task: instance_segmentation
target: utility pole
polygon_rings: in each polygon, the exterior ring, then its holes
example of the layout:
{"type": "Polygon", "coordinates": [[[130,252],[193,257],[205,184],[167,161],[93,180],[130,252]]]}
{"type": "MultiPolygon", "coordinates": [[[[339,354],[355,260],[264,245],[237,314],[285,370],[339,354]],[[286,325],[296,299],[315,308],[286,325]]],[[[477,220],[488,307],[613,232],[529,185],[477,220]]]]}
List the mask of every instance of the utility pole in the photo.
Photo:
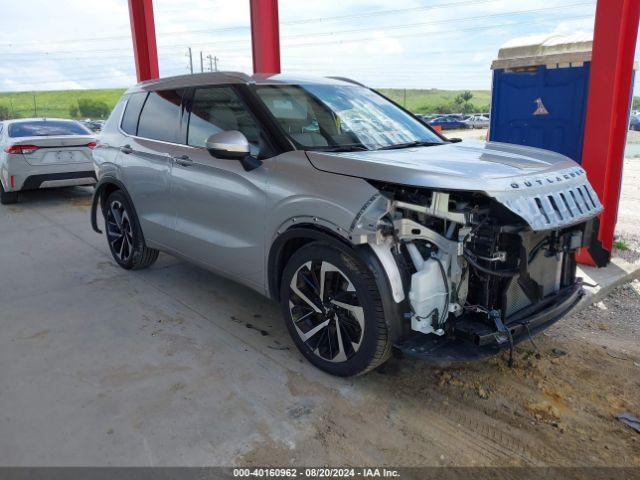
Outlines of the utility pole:
{"type": "Polygon", "coordinates": [[[191,47],[188,47],[188,52],[187,56],[189,57],[189,69],[191,74],[193,74],[193,66],[192,51],[191,47]]]}
{"type": "Polygon", "coordinates": [[[11,111],[11,114],[12,118],[15,118],[15,112],[12,99],[11,96],[9,99],[11,111]]]}
{"type": "Polygon", "coordinates": [[[36,96],[37,95],[33,94],[34,113],[34,117],[37,117],[37,107],[36,96]]]}
{"type": "Polygon", "coordinates": [[[205,72],[204,71],[203,54],[202,50],[201,52],[200,50],[200,63],[201,73],[205,72]]]}
{"type": "Polygon", "coordinates": [[[217,56],[208,55],[207,57],[209,61],[209,69],[212,73],[214,71],[217,72],[218,70],[218,60],[219,60],[217,56]]]}

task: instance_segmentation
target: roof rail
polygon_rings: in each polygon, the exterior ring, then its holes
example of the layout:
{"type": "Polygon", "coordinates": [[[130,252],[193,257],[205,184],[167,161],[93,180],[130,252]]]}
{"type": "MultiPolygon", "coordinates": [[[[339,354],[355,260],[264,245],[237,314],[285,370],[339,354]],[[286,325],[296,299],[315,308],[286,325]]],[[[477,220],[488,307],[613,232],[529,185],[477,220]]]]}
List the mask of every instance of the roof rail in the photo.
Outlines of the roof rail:
{"type": "Polygon", "coordinates": [[[366,87],[365,85],[359,82],[352,79],[346,77],[336,76],[329,76],[325,78],[342,81],[349,83],[364,87],[366,87]]]}

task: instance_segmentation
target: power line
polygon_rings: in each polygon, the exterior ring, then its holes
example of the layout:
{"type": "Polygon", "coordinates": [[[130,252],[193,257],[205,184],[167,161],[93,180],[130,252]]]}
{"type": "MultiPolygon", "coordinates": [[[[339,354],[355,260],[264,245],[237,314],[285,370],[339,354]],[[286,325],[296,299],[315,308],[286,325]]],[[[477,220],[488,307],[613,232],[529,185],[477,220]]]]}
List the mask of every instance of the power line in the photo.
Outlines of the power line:
{"type": "MultiPolygon", "coordinates": [[[[514,22],[487,26],[475,27],[471,27],[459,29],[451,33],[456,33],[462,31],[476,31],[490,28],[494,29],[506,26],[516,26],[523,23],[529,24],[534,23],[538,23],[545,19],[539,19],[534,21],[520,22],[514,22]]],[[[349,43],[360,42],[364,40],[371,40],[368,38],[355,38],[355,39],[331,41],[329,42],[314,42],[311,44],[299,44],[283,45],[285,51],[288,48],[293,48],[301,46],[314,45],[324,45],[340,43],[349,43]]],[[[426,50],[419,52],[423,55],[432,54],[449,54],[472,53],[477,53],[483,50],[472,49],[474,50],[460,50],[456,51],[450,50],[426,50]]],[[[388,36],[388,38],[426,36],[442,32],[429,32],[427,33],[422,33],[402,35],[388,36]]],[[[591,18],[591,15],[582,15],[584,16],[571,17],[574,19],[591,18]]],[[[66,81],[75,81],[75,79],[68,79],[66,80],[57,80],[56,83],[60,83],[66,81]]],[[[459,72],[459,68],[453,67],[451,73],[459,72]]],[[[292,68],[299,68],[296,64],[286,70],[292,70],[292,68]]],[[[318,65],[316,60],[314,60],[312,68],[318,65]]],[[[283,59],[286,63],[287,56],[285,52],[283,59]]],[[[335,73],[336,67],[330,64],[335,73]]],[[[108,77],[100,77],[103,78],[110,78],[108,77]]]]}
{"type": "Polygon", "coordinates": [[[365,12],[354,14],[338,16],[312,19],[302,19],[285,22],[282,23],[286,25],[312,23],[327,21],[346,20],[366,18],[374,16],[413,12],[448,7],[454,7],[466,5],[475,5],[495,2],[497,0],[466,0],[468,1],[452,2],[448,2],[429,6],[419,7],[413,7],[400,9],[382,10],[370,12],[365,12]]]}
{"type": "MultiPolygon", "coordinates": [[[[123,74],[121,75],[110,75],[106,76],[104,75],[92,77],[76,78],[71,78],[58,80],[48,81],[43,81],[26,82],[24,83],[32,85],[49,84],[55,84],[71,82],[79,82],[97,80],[107,80],[115,78],[113,77],[118,77],[122,78],[132,76],[130,75],[123,74]]],[[[179,73],[177,69],[168,70],[174,73],[179,73]]]]}
{"type": "MultiPolygon", "coordinates": [[[[429,6],[398,9],[382,10],[357,14],[323,17],[308,18],[286,21],[281,21],[279,25],[293,25],[310,23],[340,21],[345,20],[383,15],[389,15],[414,11],[430,10],[439,8],[490,3],[495,2],[500,0],[466,0],[458,2],[448,2],[429,6]]],[[[158,31],[156,35],[178,35],[196,33],[202,33],[221,32],[243,30],[250,31],[250,25],[238,25],[234,26],[194,30],[158,31]]],[[[126,39],[131,39],[130,33],[127,35],[123,35],[96,37],[91,37],[94,41],[126,39]]],[[[78,38],[69,38],[60,40],[49,40],[47,44],[70,43],[75,43],[82,40],[78,38]]],[[[169,10],[159,9],[155,12],[157,16],[163,13],[182,11],[184,9],[169,10]]],[[[18,42],[22,45],[43,43],[40,41],[34,41],[32,42],[18,42]]],[[[14,43],[0,44],[6,46],[13,46],[14,43]]]]}
{"type": "MultiPolygon", "coordinates": [[[[408,24],[406,23],[402,24],[390,25],[382,27],[365,27],[357,29],[341,30],[330,32],[322,32],[287,35],[280,37],[282,39],[306,37],[331,36],[352,33],[360,33],[365,31],[385,29],[386,30],[413,28],[424,26],[472,20],[478,20],[516,15],[530,13],[538,13],[547,11],[593,5],[593,2],[579,2],[570,4],[557,6],[523,10],[517,10],[492,14],[438,20],[408,24]]],[[[127,48],[112,49],[106,50],[58,50],[54,52],[13,52],[0,54],[1,55],[44,54],[79,53],[87,53],[112,52],[115,50],[131,50],[127,48]]],[[[159,48],[173,49],[186,47],[188,45],[177,45],[173,44],[168,46],[158,45],[159,48]]],[[[235,44],[246,41],[246,39],[239,40],[225,40],[225,44],[235,44]]],[[[211,32],[216,30],[206,30],[203,32],[211,32]]]]}
{"type": "MultiPolygon", "coordinates": [[[[548,21],[546,18],[540,18],[519,22],[512,22],[482,26],[478,26],[463,28],[458,28],[454,31],[450,29],[443,31],[418,32],[416,33],[389,35],[384,38],[400,38],[428,36],[442,33],[445,34],[454,34],[464,31],[477,31],[489,29],[498,29],[502,27],[512,27],[524,24],[528,25],[548,21]]],[[[61,84],[69,82],[80,82],[94,80],[121,78],[132,76],[134,74],[119,73],[106,76],[83,78],[66,78],[47,81],[47,77],[35,76],[33,84],[61,84]]],[[[324,45],[350,43],[365,41],[371,41],[370,37],[361,37],[357,38],[339,39],[331,41],[307,43],[292,43],[283,45],[283,60],[287,59],[286,49],[308,46],[324,45]]],[[[343,67],[329,64],[327,67],[321,67],[315,59],[311,66],[303,67],[304,62],[293,62],[290,71],[310,70],[323,71],[319,69],[325,68],[327,72],[332,69],[331,73],[335,73],[336,69],[343,67]]],[[[418,68],[412,66],[412,73],[408,72],[399,73],[377,72],[378,68],[373,66],[369,67],[365,66],[364,69],[371,68],[378,74],[377,77],[384,76],[398,78],[405,78],[406,75],[414,75],[410,78],[415,78],[415,72],[423,72],[418,68]]],[[[131,61],[132,55],[125,56],[97,57],[96,56],[86,57],[79,56],[62,58],[57,60],[89,59],[93,61],[100,62],[107,58],[114,58],[131,61]]],[[[422,54],[450,54],[462,53],[466,51],[441,50],[428,50],[419,52],[422,54]]],[[[463,76],[463,70],[453,66],[450,70],[444,70],[443,72],[457,73],[458,75],[463,76]]],[[[438,74],[440,70],[429,68],[422,75],[428,75],[431,79],[433,74],[438,74]]],[[[569,20],[574,20],[594,17],[591,15],[582,15],[580,16],[570,17],[569,20]]],[[[530,9],[525,11],[507,12],[499,15],[512,14],[518,14],[526,12],[530,12],[530,9]]],[[[373,30],[374,28],[367,29],[358,29],[355,33],[360,33],[363,31],[373,30]]],[[[39,55],[39,52],[30,52],[23,55],[39,55]]],[[[467,53],[476,53],[481,50],[466,50],[467,53]]],[[[25,61],[32,61],[25,58],[16,59],[16,60],[25,61]]],[[[455,20],[446,20],[439,23],[447,23],[455,20]]],[[[548,9],[533,9],[534,11],[549,10],[548,9]]],[[[236,48],[227,49],[227,51],[239,50],[236,48]]],[[[166,49],[183,48],[178,46],[166,49]]],[[[67,73],[71,70],[65,69],[63,73],[67,73]]],[[[464,72],[464,76],[473,74],[464,72]]],[[[52,57],[48,59],[52,61],[56,61],[52,57]]],[[[169,73],[164,68],[163,73],[169,73]]],[[[232,68],[228,64],[225,68],[232,68]]],[[[85,53],[91,52],[83,50],[82,52],[85,53]]],[[[212,59],[209,59],[211,68],[212,59]]],[[[363,71],[363,66],[358,68],[363,71]]],[[[476,19],[478,17],[467,17],[476,19]]],[[[340,34],[343,31],[334,33],[340,34]]],[[[82,68],[83,72],[87,68],[82,68]]],[[[217,57],[212,57],[215,58],[217,64],[217,57]]],[[[26,79],[21,77],[23,81],[26,79]]]]}
{"type": "MultiPolygon", "coordinates": [[[[502,17],[527,13],[538,13],[561,8],[573,8],[579,6],[591,5],[591,3],[583,2],[580,2],[557,7],[546,7],[534,9],[513,11],[491,14],[477,16],[463,17],[430,21],[426,22],[410,23],[371,27],[364,27],[356,29],[341,30],[330,32],[326,32],[306,33],[282,36],[281,39],[318,37],[322,37],[364,32],[374,30],[392,30],[412,28],[434,25],[456,23],[464,21],[479,20],[502,17]]],[[[246,40],[232,40],[230,41],[224,40],[225,45],[237,44],[246,40]]]]}
{"type": "MultiPolygon", "coordinates": [[[[531,20],[520,22],[513,22],[475,27],[461,28],[456,28],[454,32],[451,29],[412,33],[406,34],[386,35],[384,39],[395,38],[404,38],[427,37],[434,35],[454,35],[460,32],[469,32],[485,30],[489,29],[494,30],[504,27],[512,27],[522,25],[530,25],[541,21],[548,22],[547,18],[546,19],[531,20]]],[[[371,37],[358,37],[356,38],[340,39],[331,41],[299,43],[285,43],[280,45],[283,51],[289,48],[328,45],[355,43],[366,41],[372,41],[371,37]]],[[[580,19],[593,18],[593,15],[583,15],[570,18],[574,20],[580,19]]],[[[236,48],[230,48],[226,49],[220,50],[228,53],[239,50],[236,48]]],[[[211,44],[201,44],[204,46],[211,46],[211,44]]]]}
{"type": "MultiPolygon", "coordinates": [[[[465,50],[423,50],[419,53],[423,55],[432,54],[447,54],[478,53],[482,51],[477,49],[465,50]]],[[[477,27],[470,27],[463,29],[458,29],[455,33],[462,31],[476,31],[489,28],[494,29],[506,26],[516,26],[522,23],[522,22],[517,23],[513,22],[511,23],[477,27]]],[[[363,40],[370,40],[366,38],[355,38],[357,39],[341,40],[326,42],[315,42],[311,45],[323,45],[339,43],[359,42],[363,40]]],[[[398,35],[388,38],[393,38],[401,36],[406,37],[425,36],[439,33],[441,32],[430,32],[428,33],[423,33],[403,35],[398,35]]],[[[292,44],[292,45],[283,45],[285,52],[287,48],[294,48],[298,46],[305,46],[309,44],[292,44]]],[[[573,17],[574,19],[585,18],[591,18],[590,14],[581,16],[573,17]]],[[[528,24],[537,23],[544,19],[539,19],[535,21],[524,22],[528,24]]],[[[286,52],[283,56],[283,60],[286,61],[287,57],[286,52]]],[[[313,65],[317,65],[317,60],[314,60],[313,65]]]]}

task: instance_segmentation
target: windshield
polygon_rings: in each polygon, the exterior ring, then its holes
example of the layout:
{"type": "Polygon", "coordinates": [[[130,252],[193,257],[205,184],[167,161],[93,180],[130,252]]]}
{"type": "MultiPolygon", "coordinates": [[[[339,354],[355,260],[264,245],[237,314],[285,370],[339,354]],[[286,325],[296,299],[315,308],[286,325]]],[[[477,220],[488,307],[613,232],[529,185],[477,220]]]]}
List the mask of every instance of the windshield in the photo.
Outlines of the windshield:
{"type": "Polygon", "coordinates": [[[342,85],[307,84],[303,85],[268,85],[256,87],[256,92],[283,129],[296,144],[306,149],[329,150],[347,150],[351,149],[372,150],[406,146],[442,144],[443,140],[422,123],[378,94],[362,86],[342,85]]]}
{"type": "Polygon", "coordinates": [[[10,124],[8,131],[10,137],[52,136],[67,135],[90,135],[91,131],[74,121],[42,120],[36,121],[24,121],[10,124]]]}

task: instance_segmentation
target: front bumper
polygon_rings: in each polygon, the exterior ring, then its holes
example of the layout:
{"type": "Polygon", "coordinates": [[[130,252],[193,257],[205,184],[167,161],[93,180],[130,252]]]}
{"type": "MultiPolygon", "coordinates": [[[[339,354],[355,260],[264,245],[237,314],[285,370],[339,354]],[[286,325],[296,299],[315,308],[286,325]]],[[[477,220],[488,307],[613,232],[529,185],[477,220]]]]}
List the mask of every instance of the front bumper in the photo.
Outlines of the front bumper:
{"type": "MultiPolygon", "coordinates": [[[[404,341],[395,345],[399,350],[408,355],[432,362],[449,362],[475,360],[495,355],[511,345],[497,330],[484,323],[464,320],[456,324],[454,337],[436,337],[432,335],[416,334],[404,341]]],[[[569,312],[580,300],[584,294],[582,282],[579,278],[575,284],[559,292],[535,305],[514,314],[505,325],[511,333],[514,345],[523,341],[549,327],[569,312]]]]}

